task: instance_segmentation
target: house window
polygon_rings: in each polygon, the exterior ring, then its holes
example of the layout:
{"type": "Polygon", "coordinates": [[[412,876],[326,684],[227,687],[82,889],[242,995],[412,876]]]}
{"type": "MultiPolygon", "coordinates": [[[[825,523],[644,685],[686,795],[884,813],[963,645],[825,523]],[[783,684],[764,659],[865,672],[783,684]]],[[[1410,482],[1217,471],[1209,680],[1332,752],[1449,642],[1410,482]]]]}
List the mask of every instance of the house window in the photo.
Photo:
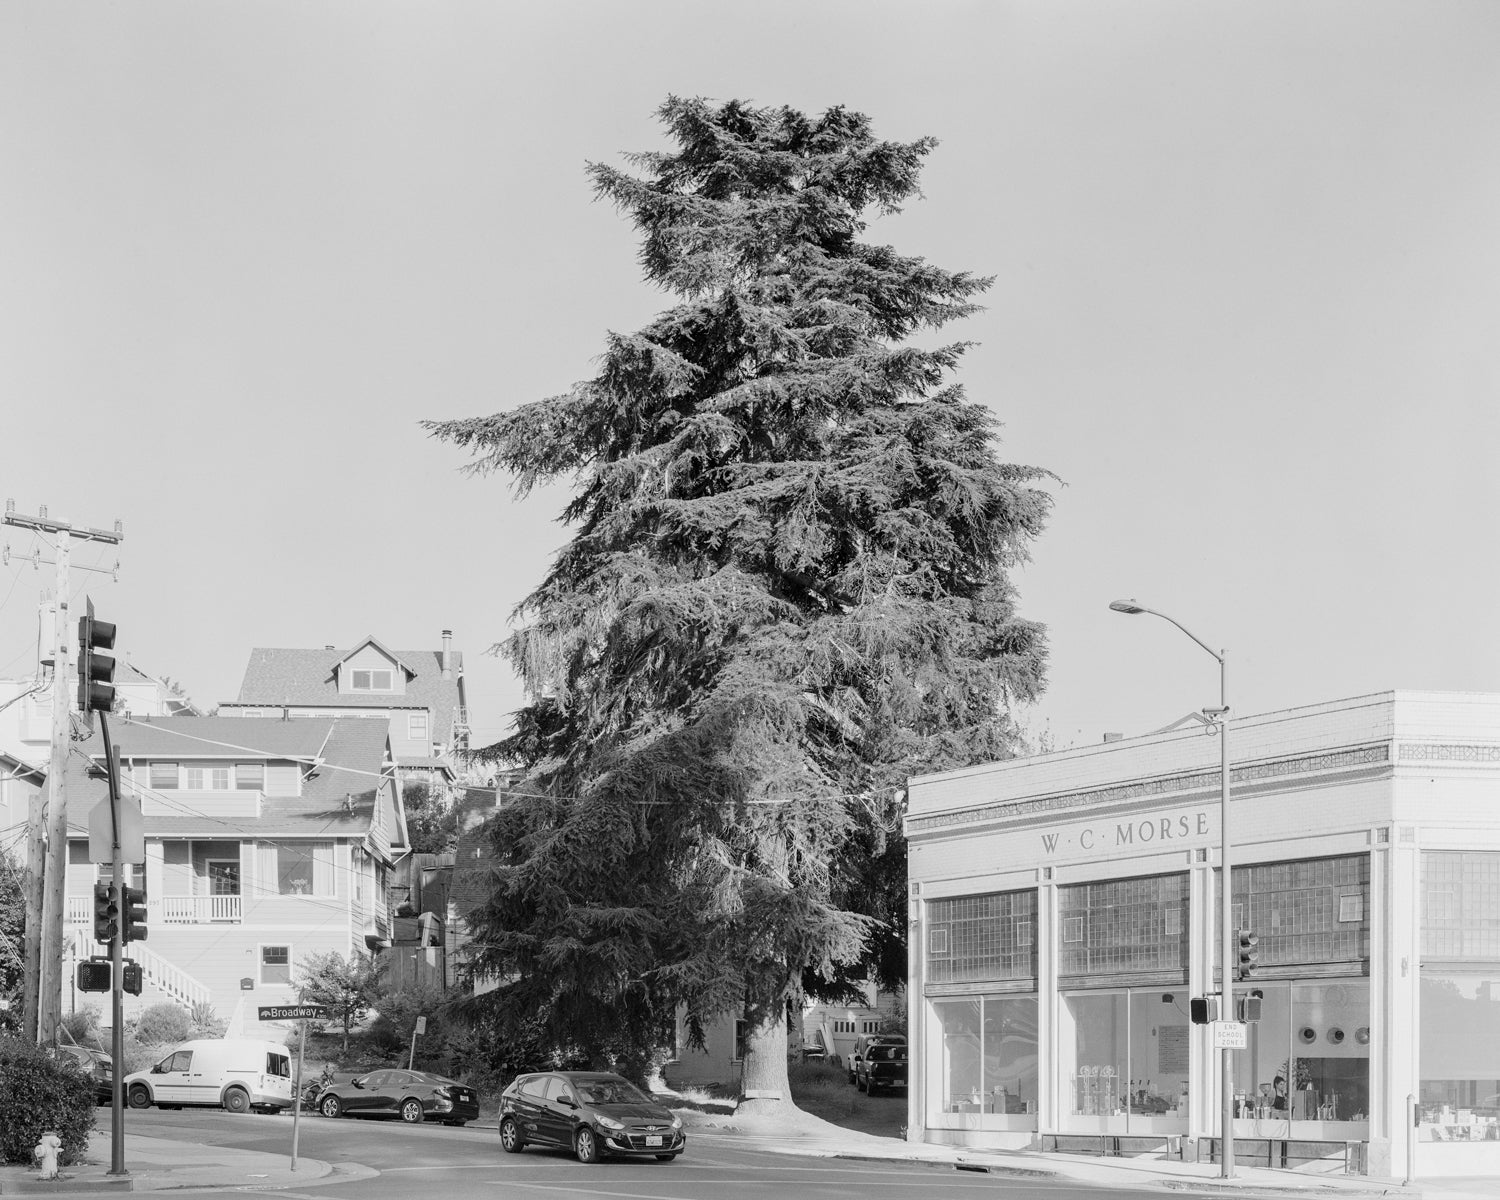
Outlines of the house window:
{"type": "Polygon", "coordinates": [[[876,1020],[864,1020],[862,1023],[862,1032],[866,1034],[873,1034],[878,1032],[880,1023],[878,1019],[876,1020]]]}
{"type": "Polygon", "coordinates": [[[241,763],[235,765],[235,788],[241,790],[264,790],[265,768],[263,763],[241,763]]]}
{"type": "Polygon", "coordinates": [[[150,762],[150,787],[154,790],[173,790],[178,788],[178,764],[174,762],[150,762]]]}
{"type": "Polygon", "coordinates": [[[257,876],[262,894],[289,896],[306,895],[331,896],[336,890],[333,842],[263,843],[257,845],[257,876]]]}
{"type": "Polygon", "coordinates": [[[227,790],[230,786],[230,768],[226,765],[221,766],[200,764],[187,766],[184,770],[184,787],[188,790],[227,790]]]}
{"type": "Polygon", "coordinates": [[[410,740],[427,740],[429,733],[428,713],[424,712],[419,713],[412,713],[408,715],[408,736],[410,740]]]}
{"type": "Polygon", "coordinates": [[[263,945],[260,951],[260,983],[265,984],[291,984],[291,949],[289,945],[263,945]]]}
{"type": "Polygon", "coordinates": [[[392,691],[392,671],[388,669],[356,669],[351,672],[351,689],[362,691],[392,691]]]}

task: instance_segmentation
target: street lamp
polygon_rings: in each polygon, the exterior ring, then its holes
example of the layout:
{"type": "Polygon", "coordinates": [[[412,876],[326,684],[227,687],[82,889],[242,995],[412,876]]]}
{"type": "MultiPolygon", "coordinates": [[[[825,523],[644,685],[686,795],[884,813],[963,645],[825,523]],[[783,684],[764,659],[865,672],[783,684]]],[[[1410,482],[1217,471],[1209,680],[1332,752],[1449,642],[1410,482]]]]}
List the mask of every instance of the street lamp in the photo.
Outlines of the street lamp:
{"type": "MultiPolygon", "coordinates": [[[[1228,744],[1228,716],[1225,651],[1216,651],[1171,616],[1139,604],[1133,600],[1116,600],[1108,606],[1113,611],[1133,615],[1144,613],[1160,617],[1175,626],[1211,655],[1220,664],[1220,706],[1216,709],[1205,708],[1204,713],[1216,720],[1220,739],[1221,759],[1221,843],[1220,856],[1221,886],[1220,902],[1221,924],[1221,1021],[1232,1021],[1236,1018],[1233,983],[1236,944],[1232,910],[1232,887],[1230,805],[1230,770],[1228,744]]],[[[1234,1134],[1233,1051],[1226,1047],[1221,1049],[1221,1178],[1231,1178],[1234,1173],[1234,1134]]]]}

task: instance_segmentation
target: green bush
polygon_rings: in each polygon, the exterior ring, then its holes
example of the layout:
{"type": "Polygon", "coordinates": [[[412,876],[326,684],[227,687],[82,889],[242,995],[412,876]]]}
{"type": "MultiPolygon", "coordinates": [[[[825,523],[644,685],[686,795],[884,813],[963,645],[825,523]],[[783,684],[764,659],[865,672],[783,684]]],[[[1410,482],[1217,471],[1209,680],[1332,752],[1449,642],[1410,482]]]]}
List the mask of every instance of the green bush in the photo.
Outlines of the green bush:
{"type": "Polygon", "coordinates": [[[399,991],[385,990],[378,995],[375,1004],[378,1014],[369,1026],[370,1042],[383,1054],[394,1055],[409,1047],[417,1016],[427,1016],[426,1033],[417,1039],[416,1058],[419,1063],[432,1062],[446,1058],[449,1029],[441,1011],[444,1002],[441,990],[429,986],[420,986],[399,991]]]}
{"type": "Polygon", "coordinates": [[[45,1130],[54,1130],[62,1140],[62,1165],[78,1162],[85,1153],[95,1116],[95,1085],[92,1078],[46,1056],[39,1048],[15,1037],[0,1038],[0,1162],[31,1164],[33,1150],[45,1130]]]}
{"type": "Polygon", "coordinates": [[[71,1037],[71,1043],[86,1046],[99,1046],[101,1010],[99,1006],[87,1003],[75,1011],[62,1017],[61,1024],[67,1035],[59,1039],[66,1044],[71,1037]]]}
{"type": "Polygon", "coordinates": [[[192,1022],[188,1013],[175,1003],[163,1002],[148,1007],[141,1013],[135,1028],[135,1040],[145,1044],[170,1044],[188,1040],[192,1035],[192,1022]]]}

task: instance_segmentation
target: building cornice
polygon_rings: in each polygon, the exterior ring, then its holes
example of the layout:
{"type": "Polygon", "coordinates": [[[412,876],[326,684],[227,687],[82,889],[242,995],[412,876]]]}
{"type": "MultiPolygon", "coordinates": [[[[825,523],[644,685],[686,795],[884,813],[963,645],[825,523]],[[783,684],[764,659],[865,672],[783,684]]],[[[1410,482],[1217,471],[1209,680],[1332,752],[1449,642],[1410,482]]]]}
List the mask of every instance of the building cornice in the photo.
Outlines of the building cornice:
{"type": "MultiPolygon", "coordinates": [[[[1217,767],[1160,775],[1119,784],[981,804],[951,811],[908,817],[906,824],[908,835],[976,824],[1020,821],[1037,815],[1113,806],[1145,798],[1175,799],[1219,788],[1220,773],[1217,767]]],[[[1267,782],[1314,779],[1390,763],[1391,744],[1386,742],[1333,749],[1315,754],[1251,762],[1231,767],[1231,791],[1255,784],[1257,793],[1267,790],[1267,782]]]]}

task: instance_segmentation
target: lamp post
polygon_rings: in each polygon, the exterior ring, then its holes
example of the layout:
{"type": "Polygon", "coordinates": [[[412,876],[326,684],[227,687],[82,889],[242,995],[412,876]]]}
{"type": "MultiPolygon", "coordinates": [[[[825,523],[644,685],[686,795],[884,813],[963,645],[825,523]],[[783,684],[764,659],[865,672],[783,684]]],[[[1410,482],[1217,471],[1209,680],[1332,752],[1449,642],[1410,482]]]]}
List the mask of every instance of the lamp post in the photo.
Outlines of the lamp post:
{"type": "MultiPolygon", "coordinates": [[[[1221,845],[1220,849],[1221,987],[1220,1019],[1227,1022],[1235,1019],[1233,980],[1236,946],[1232,909],[1232,845],[1230,819],[1230,770],[1228,744],[1228,716],[1225,651],[1216,651],[1171,616],[1129,600],[1117,600],[1108,605],[1112,611],[1133,615],[1144,613],[1160,617],[1175,626],[1218,661],[1220,672],[1220,706],[1216,709],[1204,709],[1205,715],[1215,718],[1219,732],[1221,756],[1221,845]]],[[[1233,1050],[1221,1048],[1221,1178],[1232,1178],[1234,1173],[1234,1129],[1233,1050]]]]}

